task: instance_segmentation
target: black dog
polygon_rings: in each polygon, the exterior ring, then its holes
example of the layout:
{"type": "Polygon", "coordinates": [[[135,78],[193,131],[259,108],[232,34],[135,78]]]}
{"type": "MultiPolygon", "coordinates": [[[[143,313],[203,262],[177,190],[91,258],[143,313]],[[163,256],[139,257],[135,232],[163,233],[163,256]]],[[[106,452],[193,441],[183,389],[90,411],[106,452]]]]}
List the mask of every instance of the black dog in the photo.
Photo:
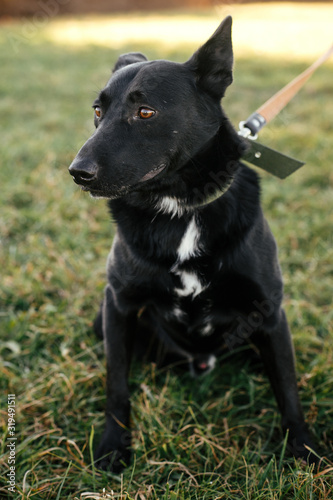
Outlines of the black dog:
{"type": "Polygon", "coordinates": [[[297,390],[292,342],[282,305],[283,288],[275,241],[260,208],[258,176],[239,161],[244,149],[243,139],[236,133],[221,109],[220,101],[232,80],[233,57],[231,39],[231,18],[227,17],[210,39],[184,64],[160,60],[150,62],[140,53],[123,54],[117,62],[111,78],[94,103],[96,131],[79,152],[69,169],[74,181],[93,196],[108,198],[112,214],[118,227],[108,262],[108,283],[102,308],[94,325],[103,331],[107,361],[107,388],[106,427],[96,454],[97,466],[117,471],[130,459],[130,433],[129,429],[130,397],[127,379],[134,342],[142,329],[158,340],[163,350],[187,361],[194,373],[202,373],[213,367],[215,358],[225,343],[232,345],[248,337],[260,352],[281,412],[283,431],[289,431],[288,443],[293,454],[312,463],[317,459],[305,446],[313,447],[302,413],[297,390]]]}

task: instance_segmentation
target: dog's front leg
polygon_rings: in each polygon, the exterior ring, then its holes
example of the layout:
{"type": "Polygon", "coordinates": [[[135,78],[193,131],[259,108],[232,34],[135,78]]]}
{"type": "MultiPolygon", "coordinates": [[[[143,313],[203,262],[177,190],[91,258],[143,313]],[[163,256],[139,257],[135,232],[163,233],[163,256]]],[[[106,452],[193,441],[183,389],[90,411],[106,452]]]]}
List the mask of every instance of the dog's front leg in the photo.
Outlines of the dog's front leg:
{"type": "Polygon", "coordinates": [[[309,446],[312,450],[314,447],[305,422],[299,398],[297,384],[295,369],[294,352],[290,333],[284,311],[281,309],[279,323],[274,331],[257,333],[253,338],[254,344],[258,347],[275,395],[282,417],[282,427],[285,433],[288,431],[288,447],[296,458],[302,458],[310,463],[318,463],[317,457],[304,446],[309,446]]]}
{"type": "Polygon", "coordinates": [[[128,382],[128,373],[130,365],[132,346],[132,339],[136,326],[136,314],[123,314],[119,312],[116,306],[111,287],[108,285],[105,290],[103,309],[103,330],[107,363],[106,393],[107,397],[106,406],[106,427],[95,454],[95,459],[99,468],[117,473],[121,471],[124,465],[129,463],[131,453],[130,449],[131,437],[129,428],[130,404],[128,382]]]}

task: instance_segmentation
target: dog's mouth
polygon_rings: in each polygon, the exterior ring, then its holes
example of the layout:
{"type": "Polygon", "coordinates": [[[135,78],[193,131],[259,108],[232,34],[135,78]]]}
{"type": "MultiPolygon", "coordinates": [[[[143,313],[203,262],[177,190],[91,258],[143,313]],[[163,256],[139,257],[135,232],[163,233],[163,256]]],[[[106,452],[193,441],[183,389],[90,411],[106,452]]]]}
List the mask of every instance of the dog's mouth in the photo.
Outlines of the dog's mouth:
{"type": "Polygon", "coordinates": [[[157,166],[152,169],[147,173],[136,183],[130,186],[122,186],[113,191],[113,189],[109,189],[107,186],[103,186],[98,189],[95,187],[88,185],[84,185],[77,183],[81,186],[82,191],[89,192],[92,197],[102,197],[110,199],[114,199],[122,197],[140,188],[142,184],[154,178],[159,174],[166,168],[166,164],[162,164],[157,166]]]}
{"type": "Polygon", "coordinates": [[[132,184],[129,185],[117,186],[109,182],[107,179],[99,178],[98,175],[96,166],[92,169],[76,169],[72,167],[75,162],[75,160],[70,168],[70,172],[73,177],[74,182],[79,185],[82,191],[89,192],[92,197],[98,198],[117,199],[135,191],[140,190],[145,183],[153,179],[165,170],[167,163],[162,163],[152,168],[138,180],[132,184]]]}
{"type": "Polygon", "coordinates": [[[80,186],[82,191],[87,192],[94,198],[102,198],[111,199],[109,200],[120,198],[124,196],[130,192],[131,191],[129,187],[124,186],[119,188],[115,191],[110,191],[109,189],[105,188],[95,189],[91,187],[87,186],[80,186]]]}

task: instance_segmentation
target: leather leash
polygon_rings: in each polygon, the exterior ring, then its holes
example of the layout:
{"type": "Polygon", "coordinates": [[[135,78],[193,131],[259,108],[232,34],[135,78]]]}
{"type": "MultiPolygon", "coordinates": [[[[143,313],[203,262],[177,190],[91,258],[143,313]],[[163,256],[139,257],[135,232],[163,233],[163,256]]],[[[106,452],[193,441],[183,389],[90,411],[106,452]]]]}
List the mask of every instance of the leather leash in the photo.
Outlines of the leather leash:
{"type": "Polygon", "coordinates": [[[239,127],[240,129],[238,133],[247,139],[251,139],[248,143],[249,149],[243,154],[243,159],[260,167],[281,178],[285,178],[303,165],[304,163],[289,157],[260,144],[254,142],[257,138],[258,132],[276,116],[290,101],[320,65],[324,63],[333,53],[333,44],[329,50],[320,57],[309,67],[269,99],[244,121],[240,122],[239,127]]]}

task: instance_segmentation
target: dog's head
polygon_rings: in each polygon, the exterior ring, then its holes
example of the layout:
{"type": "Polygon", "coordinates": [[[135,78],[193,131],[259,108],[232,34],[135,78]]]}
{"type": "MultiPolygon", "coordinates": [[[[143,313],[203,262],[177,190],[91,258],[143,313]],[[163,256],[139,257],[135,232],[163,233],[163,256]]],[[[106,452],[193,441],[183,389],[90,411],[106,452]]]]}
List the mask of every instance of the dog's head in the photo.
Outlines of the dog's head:
{"type": "Polygon", "coordinates": [[[116,198],[137,190],[155,189],[158,184],[165,182],[171,173],[180,169],[204,147],[215,136],[221,125],[222,115],[220,101],[232,79],[233,56],[231,38],[231,17],[227,17],[208,41],[184,64],[176,63],[164,60],[148,61],[145,56],[139,53],[132,53],[121,56],[116,64],[111,78],[94,103],[96,131],[83,146],[70,166],[69,170],[76,183],[94,196],[116,198]]]}

